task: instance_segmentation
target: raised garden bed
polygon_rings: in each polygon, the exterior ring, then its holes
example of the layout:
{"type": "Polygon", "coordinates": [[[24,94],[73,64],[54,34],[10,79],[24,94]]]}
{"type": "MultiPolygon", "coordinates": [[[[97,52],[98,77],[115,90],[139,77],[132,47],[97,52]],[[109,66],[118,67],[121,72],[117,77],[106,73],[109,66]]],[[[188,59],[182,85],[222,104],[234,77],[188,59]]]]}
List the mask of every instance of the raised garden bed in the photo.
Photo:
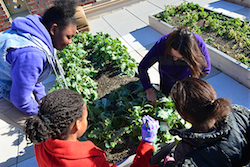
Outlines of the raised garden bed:
{"type": "MultiPolygon", "coordinates": [[[[134,154],[141,138],[141,134],[142,116],[149,115],[162,122],[161,127],[162,131],[158,132],[157,139],[157,143],[165,143],[173,138],[167,131],[168,128],[183,128],[187,123],[182,119],[174,108],[174,104],[170,98],[165,97],[162,93],[155,90],[158,98],[157,107],[154,107],[146,98],[146,94],[134,70],[138,65],[133,58],[130,57],[125,46],[121,45],[121,41],[117,39],[112,39],[109,34],[98,33],[94,35],[85,32],[76,35],[73,39],[73,43],[63,50],[58,53],[61,64],[65,70],[65,79],[69,88],[81,94],[87,104],[89,113],[88,118],[89,125],[87,130],[80,140],[90,140],[100,147],[106,152],[109,163],[116,163],[121,161],[131,155],[134,154]]],[[[58,82],[49,90],[60,89],[58,82]]]]}
{"type": "MultiPolygon", "coordinates": [[[[204,31],[200,32],[202,28],[196,28],[200,26],[192,24],[191,27],[193,28],[195,27],[196,32],[200,34],[204,40],[208,43],[211,42],[207,46],[209,53],[212,65],[231,77],[233,78],[247,87],[250,88],[250,67],[246,65],[225,53],[222,51],[229,52],[229,49],[225,50],[223,50],[226,42],[230,40],[230,38],[223,37],[218,35],[212,35],[216,32],[208,32],[204,31]],[[213,40],[218,41],[217,45],[213,40]],[[217,48],[213,47],[211,46],[217,46],[217,48]]],[[[170,23],[167,23],[161,19],[156,17],[156,15],[160,16],[159,15],[165,12],[165,13],[168,11],[163,11],[163,12],[152,15],[149,16],[149,25],[156,30],[162,34],[165,34],[171,32],[179,26],[178,22],[178,18],[176,17],[171,16],[171,24],[175,24],[174,25],[170,25],[170,23]]],[[[245,56],[243,56],[246,60],[247,63],[249,63],[250,52],[249,49],[244,48],[241,50],[245,51],[245,56]]],[[[206,22],[206,18],[205,17],[204,21],[199,20],[196,22],[200,24],[206,22]]],[[[246,33],[248,40],[250,35],[250,34],[247,34],[246,33]]],[[[233,46],[229,46],[229,48],[233,48],[233,46]]],[[[233,53],[236,52],[236,48],[235,51],[232,51],[233,53]]],[[[234,45],[237,46],[238,48],[241,46],[234,45]]],[[[249,29],[249,33],[250,33],[250,27],[249,29]]],[[[248,43],[248,47],[250,47],[249,45],[248,43]]],[[[241,53],[238,54],[241,55],[241,53]]]]}

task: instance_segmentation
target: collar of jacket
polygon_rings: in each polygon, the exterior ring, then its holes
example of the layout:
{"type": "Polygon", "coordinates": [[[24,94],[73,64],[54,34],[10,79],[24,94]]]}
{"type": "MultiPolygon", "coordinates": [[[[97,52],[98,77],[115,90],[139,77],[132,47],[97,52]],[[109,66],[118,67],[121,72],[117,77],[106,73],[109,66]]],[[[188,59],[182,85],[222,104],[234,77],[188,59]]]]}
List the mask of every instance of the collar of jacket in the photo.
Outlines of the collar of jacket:
{"type": "Polygon", "coordinates": [[[216,129],[216,131],[212,133],[206,133],[208,134],[193,132],[193,128],[187,129],[172,129],[169,131],[171,135],[176,136],[177,134],[180,138],[185,139],[200,140],[211,140],[221,138],[226,136],[229,135],[230,131],[233,127],[233,118],[234,120],[232,113],[230,112],[226,120],[222,123],[220,127],[216,129]]]}

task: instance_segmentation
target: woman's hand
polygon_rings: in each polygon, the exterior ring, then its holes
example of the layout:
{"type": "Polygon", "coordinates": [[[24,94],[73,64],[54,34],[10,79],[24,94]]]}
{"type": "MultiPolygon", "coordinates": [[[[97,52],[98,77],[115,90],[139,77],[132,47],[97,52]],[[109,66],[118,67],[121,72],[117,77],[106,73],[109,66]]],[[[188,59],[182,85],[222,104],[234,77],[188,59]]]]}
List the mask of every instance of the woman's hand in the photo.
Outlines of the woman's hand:
{"type": "Polygon", "coordinates": [[[151,144],[154,143],[159,127],[159,121],[154,119],[151,117],[147,115],[145,115],[142,119],[143,123],[142,128],[142,141],[147,142],[151,144]]]}
{"type": "Polygon", "coordinates": [[[154,94],[153,88],[150,88],[146,90],[147,96],[147,100],[152,102],[154,106],[155,108],[156,106],[156,99],[157,101],[156,97],[155,92],[154,94]]]}

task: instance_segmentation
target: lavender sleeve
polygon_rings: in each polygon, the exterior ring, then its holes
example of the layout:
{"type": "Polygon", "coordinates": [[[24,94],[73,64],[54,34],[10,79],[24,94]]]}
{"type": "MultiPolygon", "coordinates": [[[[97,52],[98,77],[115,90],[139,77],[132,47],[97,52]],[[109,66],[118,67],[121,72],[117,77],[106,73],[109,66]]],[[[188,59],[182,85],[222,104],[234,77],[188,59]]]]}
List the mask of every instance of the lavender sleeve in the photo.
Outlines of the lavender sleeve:
{"type": "Polygon", "coordinates": [[[37,83],[35,86],[34,90],[33,91],[34,97],[35,95],[35,99],[38,103],[40,100],[40,99],[46,95],[45,88],[42,84],[43,83],[37,83]]]}
{"type": "Polygon", "coordinates": [[[147,71],[148,71],[149,68],[157,62],[159,61],[159,56],[164,56],[165,46],[165,42],[167,38],[166,38],[169,34],[170,33],[163,35],[155,44],[146,55],[142,60],[140,63],[138,68],[139,76],[141,83],[144,89],[145,90],[146,90],[152,87],[151,84],[151,82],[147,71]]]}
{"type": "Polygon", "coordinates": [[[12,84],[10,94],[10,98],[14,106],[21,111],[26,114],[31,115],[36,115],[38,112],[38,105],[37,101],[42,97],[45,96],[45,91],[43,86],[39,82],[37,85],[37,80],[39,76],[42,72],[46,62],[46,56],[43,52],[36,48],[32,47],[27,47],[25,48],[12,50],[8,53],[7,57],[7,61],[11,63],[11,74],[12,84]],[[36,97],[34,98],[32,97],[32,93],[36,97]]]}

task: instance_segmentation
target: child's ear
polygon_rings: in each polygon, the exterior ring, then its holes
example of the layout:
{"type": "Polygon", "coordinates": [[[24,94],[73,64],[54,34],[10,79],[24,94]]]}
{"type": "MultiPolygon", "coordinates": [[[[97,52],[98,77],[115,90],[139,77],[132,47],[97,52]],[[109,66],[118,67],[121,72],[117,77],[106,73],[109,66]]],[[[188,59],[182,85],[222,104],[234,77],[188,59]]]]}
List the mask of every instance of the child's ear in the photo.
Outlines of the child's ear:
{"type": "Polygon", "coordinates": [[[75,126],[77,130],[80,130],[81,126],[81,122],[80,124],[81,121],[79,119],[75,122],[75,126]]]}
{"type": "Polygon", "coordinates": [[[51,27],[50,29],[50,33],[52,36],[55,35],[56,30],[57,32],[58,26],[55,22],[51,27]]]}

